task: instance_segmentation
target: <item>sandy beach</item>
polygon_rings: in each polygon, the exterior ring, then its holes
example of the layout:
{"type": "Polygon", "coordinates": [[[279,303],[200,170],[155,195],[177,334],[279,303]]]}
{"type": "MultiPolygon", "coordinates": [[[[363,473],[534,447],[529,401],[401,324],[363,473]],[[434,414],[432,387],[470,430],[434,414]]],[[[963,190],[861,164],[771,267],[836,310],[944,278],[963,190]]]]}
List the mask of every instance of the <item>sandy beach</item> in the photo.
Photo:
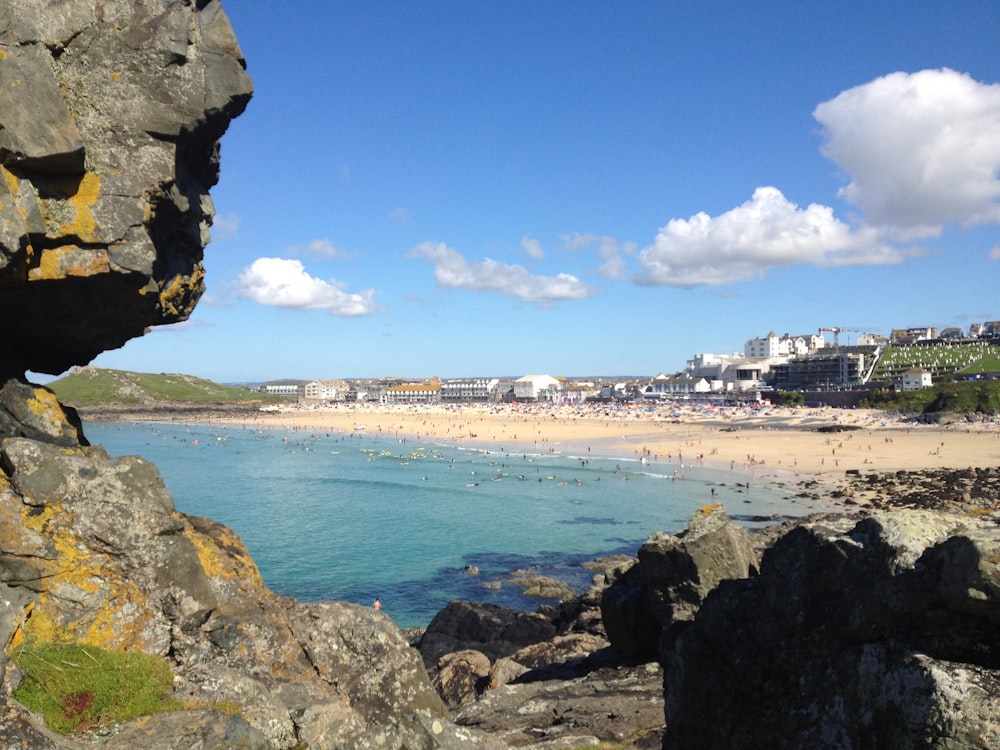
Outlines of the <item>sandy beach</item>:
{"type": "Polygon", "coordinates": [[[278,411],[259,413],[250,424],[263,428],[341,432],[364,432],[369,436],[395,440],[416,439],[447,442],[479,448],[523,452],[557,452],[573,455],[626,456],[651,462],[700,463],[752,475],[757,480],[815,479],[832,486],[839,485],[848,470],[887,471],[1000,466],[1000,419],[942,425],[917,424],[870,410],[813,409],[774,407],[709,407],[674,404],[621,406],[606,405],[562,406],[535,404],[469,405],[343,405],[327,406],[290,405],[278,411]]]}

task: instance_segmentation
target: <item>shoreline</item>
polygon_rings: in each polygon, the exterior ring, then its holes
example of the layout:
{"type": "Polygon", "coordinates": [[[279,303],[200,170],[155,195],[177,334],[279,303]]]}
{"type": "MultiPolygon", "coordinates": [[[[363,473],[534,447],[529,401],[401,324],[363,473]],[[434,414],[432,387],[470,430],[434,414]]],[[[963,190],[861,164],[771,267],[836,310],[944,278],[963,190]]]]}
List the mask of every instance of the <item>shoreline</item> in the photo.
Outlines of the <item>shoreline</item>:
{"type": "Polygon", "coordinates": [[[338,404],[318,406],[293,404],[270,411],[200,407],[82,412],[85,420],[103,416],[118,421],[160,421],[242,425],[253,429],[306,430],[358,433],[377,439],[437,441],[477,450],[541,453],[618,458],[683,467],[697,465],[729,471],[769,484],[794,483],[833,490],[843,487],[849,472],[886,472],[1000,467],[1000,421],[996,418],[929,425],[870,410],[757,406],[721,407],[668,402],[663,404],[605,405],[495,404],[431,405],[338,404]]]}

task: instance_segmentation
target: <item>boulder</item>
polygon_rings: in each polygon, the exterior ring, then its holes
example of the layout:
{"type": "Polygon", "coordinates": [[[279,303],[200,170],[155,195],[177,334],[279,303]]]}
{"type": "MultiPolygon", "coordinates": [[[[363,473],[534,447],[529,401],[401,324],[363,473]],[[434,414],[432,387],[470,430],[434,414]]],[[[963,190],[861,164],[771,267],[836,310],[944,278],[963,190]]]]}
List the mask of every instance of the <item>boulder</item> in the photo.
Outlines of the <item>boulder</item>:
{"type": "Polygon", "coordinates": [[[436,690],[449,706],[454,707],[475,700],[490,673],[491,667],[490,661],[485,655],[478,651],[467,649],[443,655],[438,662],[433,681],[436,690]]]}
{"type": "Polygon", "coordinates": [[[898,510],[863,518],[803,523],[778,540],[764,555],[759,577],[724,581],[707,597],[693,620],[672,625],[664,639],[666,746],[679,748],[924,747],[1000,747],[1000,642],[996,635],[1000,617],[1000,527],[997,516],[898,510]]]}
{"type": "Polygon", "coordinates": [[[640,660],[656,659],[661,634],[672,622],[692,619],[707,594],[722,580],[744,578],[755,572],[758,562],[753,541],[746,529],[731,522],[720,503],[703,506],[692,516],[686,529],[675,535],[657,531],[640,547],[636,564],[619,567],[612,575],[612,580],[601,599],[601,611],[605,629],[612,646],[627,659],[640,660]]]}
{"type": "Polygon", "coordinates": [[[491,604],[482,604],[463,601],[453,601],[438,613],[427,627],[420,641],[418,648],[426,664],[433,667],[444,654],[471,648],[484,654],[492,661],[510,655],[522,647],[548,640],[556,634],[556,628],[549,618],[537,613],[526,613],[491,604]]]}

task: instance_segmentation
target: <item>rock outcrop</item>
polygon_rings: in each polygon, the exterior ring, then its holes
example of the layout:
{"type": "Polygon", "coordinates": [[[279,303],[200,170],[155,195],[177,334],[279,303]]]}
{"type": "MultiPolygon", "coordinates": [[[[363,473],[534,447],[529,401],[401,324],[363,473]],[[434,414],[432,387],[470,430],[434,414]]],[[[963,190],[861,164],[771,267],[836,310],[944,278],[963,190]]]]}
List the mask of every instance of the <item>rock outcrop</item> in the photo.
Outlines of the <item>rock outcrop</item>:
{"type": "Polygon", "coordinates": [[[1000,526],[996,513],[979,514],[894,510],[857,520],[845,517],[800,525],[779,539],[764,555],[759,576],[723,582],[709,594],[693,620],[676,624],[668,631],[661,657],[665,668],[666,724],[665,748],[931,747],[970,748],[1000,747],[1000,526]]]}
{"type": "Polygon", "coordinates": [[[364,607],[341,603],[303,603],[274,595],[265,586],[243,545],[232,531],[208,519],[179,515],[154,466],[136,457],[112,459],[99,447],[62,448],[23,438],[7,438],[0,451],[0,640],[12,651],[25,639],[78,642],[119,650],[136,650],[168,657],[174,667],[176,695],[191,706],[235,705],[267,747],[364,747],[365,737],[392,734],[403,717],[417,713],[446,725],[444,705],[432,688],[421,660],[386,614],[364,607]]]}
{"type": "Polygon", "coordinates": [[[602,620],[610,642],[624,658],[632,660],[657,659],[662,632],[673,623],[693,619],[703,600],[722,580],[744,578],[756,571],[758,560],[753,541],[746,529],[731,522],[722,505],[717,503],[701,507],[692,517],[686,529],[676,534],[658,532],[649,537],[640,548],[636,564],[626,564],[615,571],[611,583],[604,591],[601,603],[602,620]]]}
{"type": "Polygon", "coordinates": [[[250,99],[252,88],[237,41],[218,0],[63,0],[59,2],[7,0],[0,10],[0,316],[22,324],[7,326],[0,381],[29,371],[57,374],[144,333],[148,326],[185,320],[203,292],[203,251],[214,212],[208,191],[219,179],[219,139],[250,99]]]}

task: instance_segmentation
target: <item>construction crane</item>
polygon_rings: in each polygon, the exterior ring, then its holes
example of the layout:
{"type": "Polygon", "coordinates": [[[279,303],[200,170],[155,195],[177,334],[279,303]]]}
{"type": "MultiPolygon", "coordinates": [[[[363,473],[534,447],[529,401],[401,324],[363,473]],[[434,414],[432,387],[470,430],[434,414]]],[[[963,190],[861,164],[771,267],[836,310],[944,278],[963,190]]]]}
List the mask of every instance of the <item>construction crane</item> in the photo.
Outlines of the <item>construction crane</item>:
{"type": "Polygon", "coordinates": [[[817,331],[821,334],[824,332],[832,332],[834,335],[834,346],[839,348],[839,333],[844,332],[873,333],[878,331],[880,329],[873,327],[820,327],[817,331]]]}

